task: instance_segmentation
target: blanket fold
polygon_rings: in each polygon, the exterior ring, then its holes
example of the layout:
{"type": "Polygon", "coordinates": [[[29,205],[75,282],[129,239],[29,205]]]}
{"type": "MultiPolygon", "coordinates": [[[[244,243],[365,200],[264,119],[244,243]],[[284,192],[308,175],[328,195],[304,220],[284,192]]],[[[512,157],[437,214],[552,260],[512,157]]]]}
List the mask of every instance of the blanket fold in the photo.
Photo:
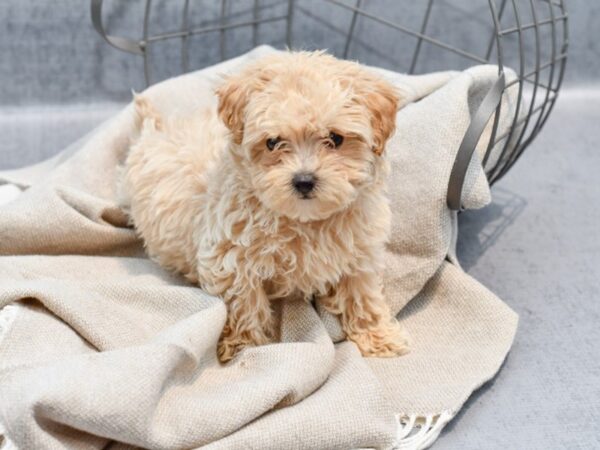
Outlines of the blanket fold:
{"type": "MultiPolygon", "coordinates": [[[[24,449],[233,448],[421,448],[431,444],[445,423],[455,415],[469,395],[497,372],[512,343],[518,321],[514,312],[455,264],[456,214],[446,207],[446,189],[454,157],[476,104],[496,77],[497,68],[482,65],[465,71],[409,76],[377,69],[403,92],[406,106],[397,113],[397,131],[386,150],[391,167],[389,193],[393,214],[392,234],[386,254],[385,291],[389,303],[410,334],[413,342],[411,354],[396,359],[363,359],[353,343],[345,342],[336,318],[296,298],[274,303],[279,333],[276,344],[247,349],[226,366],[218,364],[215,347],[227,314],[223,303],[150,262],[118,204],[117,171],[137,130],[132,105],[48,162],[0,174],[0,183],[11,183],[25,190],[16,199],[0,206],[0,335],[0,432],[6,445],[24,449]],[[411,431],[420,424],[420,435],[411,431]]],[[[146,93],[164,114],[186,114],[200,107],[215,107],[213,89],[221,73],[235,71],[245,63],[275,50],[261,46],[244,56],[152,86],[146,93]]],[[[470,164],[464,193],[466,206],[480,207],[489,202],[490,192],[481,163],[481,147],[470,164]]],[[[500,119],[500,131],[511,123],[500,119]]]]}

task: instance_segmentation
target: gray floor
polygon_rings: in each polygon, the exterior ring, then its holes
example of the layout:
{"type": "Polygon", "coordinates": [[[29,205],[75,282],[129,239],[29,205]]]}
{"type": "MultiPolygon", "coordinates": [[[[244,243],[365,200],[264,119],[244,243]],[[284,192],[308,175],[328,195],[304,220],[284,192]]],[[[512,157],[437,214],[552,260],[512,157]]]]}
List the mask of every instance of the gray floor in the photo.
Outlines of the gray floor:
{"type": "Polygon", "coordinates": [[[100,123],[116,113],[123,105],[119,103],[91,103],[93,104],[49,105],[18,107],[0,107],[0,163],[0,170],[25,166],[48,158],[67,146],[92,129],[100,123]]]}
{"type": "Polygon", "coordinates": [[[483,210],[464,213],[460,218],[459,255],[464,268],[503,299],[520,315],[520,324],[514,345],[500,373],[473,396],[459,415],[446,429],[433,449],[600,449],[600,261],[600,90],[564,91],[542,133],[510,173],[494,187],[494,203],[483,210]]]}

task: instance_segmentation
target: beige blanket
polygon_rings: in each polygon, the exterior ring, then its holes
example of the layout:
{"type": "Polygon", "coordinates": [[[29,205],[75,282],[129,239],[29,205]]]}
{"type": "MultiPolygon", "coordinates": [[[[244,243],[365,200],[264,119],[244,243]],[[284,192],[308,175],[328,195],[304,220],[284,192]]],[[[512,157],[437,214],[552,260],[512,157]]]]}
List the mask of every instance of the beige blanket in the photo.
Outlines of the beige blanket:
{"type": "MultiPolygon", "coordinates": [[[[0,432],[5,446],[23,449],[184,448],[236,449],[241,448],[274,449],[423,448],[429,446],[471,393],[496,373],[512,343],[517,323],[516,314],[484,287],[462,271],[452,256],[457,216],[446,207],[446,188],[454,157],[475,105],[495,78],[497,68],[482,66],[464,72],[411,76],[382,72],[403,90],[409,103],[397,116],[397,132],[386,149],[392,168],[389,187],[393,213],[393,233],[388,249],[385,288],[387,298],[413,339],[411,354],[395,359],[363,359],[353,344],[343,341],[336,319],[301,301],[288,300],[275,304],[281,327],[281,343],[248,349],[226,366],[218,363],[214,351],[226,314],[223,303],[149,261],[115,200],[116,171],[136,130],[131,106],[56,157],[37,166],[0,174],[0,182],[11,183],[25,190],[16,199],[0,206],[0,331],[0,432]]],[[[220,73],[234,70],[247,60],[274,50],[261,46],[245,56],[153,86],[147,94],[167,114],[183,114],[199,106],[214,104],[212,88],[220,73]]],[[[470,166],[465,204],[478,208],[489,201],[489,190],[477,156],[470,166]]]]}

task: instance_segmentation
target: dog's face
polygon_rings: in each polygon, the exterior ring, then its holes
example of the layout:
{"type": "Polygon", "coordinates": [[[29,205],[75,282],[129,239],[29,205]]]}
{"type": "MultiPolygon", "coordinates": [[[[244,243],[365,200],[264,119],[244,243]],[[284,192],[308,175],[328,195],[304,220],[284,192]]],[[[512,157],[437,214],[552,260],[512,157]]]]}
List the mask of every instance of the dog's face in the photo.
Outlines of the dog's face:
{"type": "Polygon", "coordinates": [[[338,60],[331,56],[321,53],[298,52],[278,54],[264,58],[248,67],[239,74],[231,77],[218,89],[220,117],[232,133],[232,150],[242,169],[247,173],[258,198],[269,208],[294,220],[305,221],[321,220],[346,208],[358,198],[361,190],[375,182],[385,144],[394,130],[396,112],[399,100],[396,92],[391,85],[352,62],[338,60]]]}

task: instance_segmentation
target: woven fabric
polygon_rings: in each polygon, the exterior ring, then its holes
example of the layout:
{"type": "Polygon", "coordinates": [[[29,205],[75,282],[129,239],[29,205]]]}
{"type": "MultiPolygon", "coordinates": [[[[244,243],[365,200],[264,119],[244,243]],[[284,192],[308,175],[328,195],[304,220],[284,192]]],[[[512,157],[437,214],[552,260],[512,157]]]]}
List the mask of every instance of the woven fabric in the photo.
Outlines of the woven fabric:
{"type": "MultiPolygon", "coordinates": [[[[387,298],[412,338],[412,353],[396,359],[363,358],[352,343],[340,341],[338,321],[305,302],[291,299],[273,303],[281,331],[281,343],[246,349],[227,366],[216,360],[216,344],[226,317],[225,304],[151,263],[117,203],[116,176],[136,129],[131,106],[56,157],[33,167],[0,174],[0,181],[24,188],[23,193],[0,207],[0,307],[18,309],[0,336],[0,423],[5,442],[22,449],[90,449],[134,447],[172,449],[204,447],[214,449],[255,448],[389,448],[409,442],[397,417],[427,418],[432,432],[411,448],[428,446],[444,424],[457,412],[473,390],[495,375],[510,347],[518,317],[494,295],[451,262],[457,217],[446,207],[446,188],[454,157],[471,116],[474,98],[497,77],[496,68],[483,66],[461,73],[449,72],[419,76],[409,76],[380,71],[400,88],[407,104],[397,115],[397,132],[386,149],[391,166],[389,190],[393,214],[393,230],[386,257],[385,290],[387,298]]],[[[274,50],[261,46],[242,57],[153,86],[146,93],[164,114],[181,114],[215,103],[212,90],[221,73],[236,70],[241,64],[274,50]]],[[[477,156],[469,169],[465,201],[472,207],[484,206],[491,196],[477,156]]]]}

